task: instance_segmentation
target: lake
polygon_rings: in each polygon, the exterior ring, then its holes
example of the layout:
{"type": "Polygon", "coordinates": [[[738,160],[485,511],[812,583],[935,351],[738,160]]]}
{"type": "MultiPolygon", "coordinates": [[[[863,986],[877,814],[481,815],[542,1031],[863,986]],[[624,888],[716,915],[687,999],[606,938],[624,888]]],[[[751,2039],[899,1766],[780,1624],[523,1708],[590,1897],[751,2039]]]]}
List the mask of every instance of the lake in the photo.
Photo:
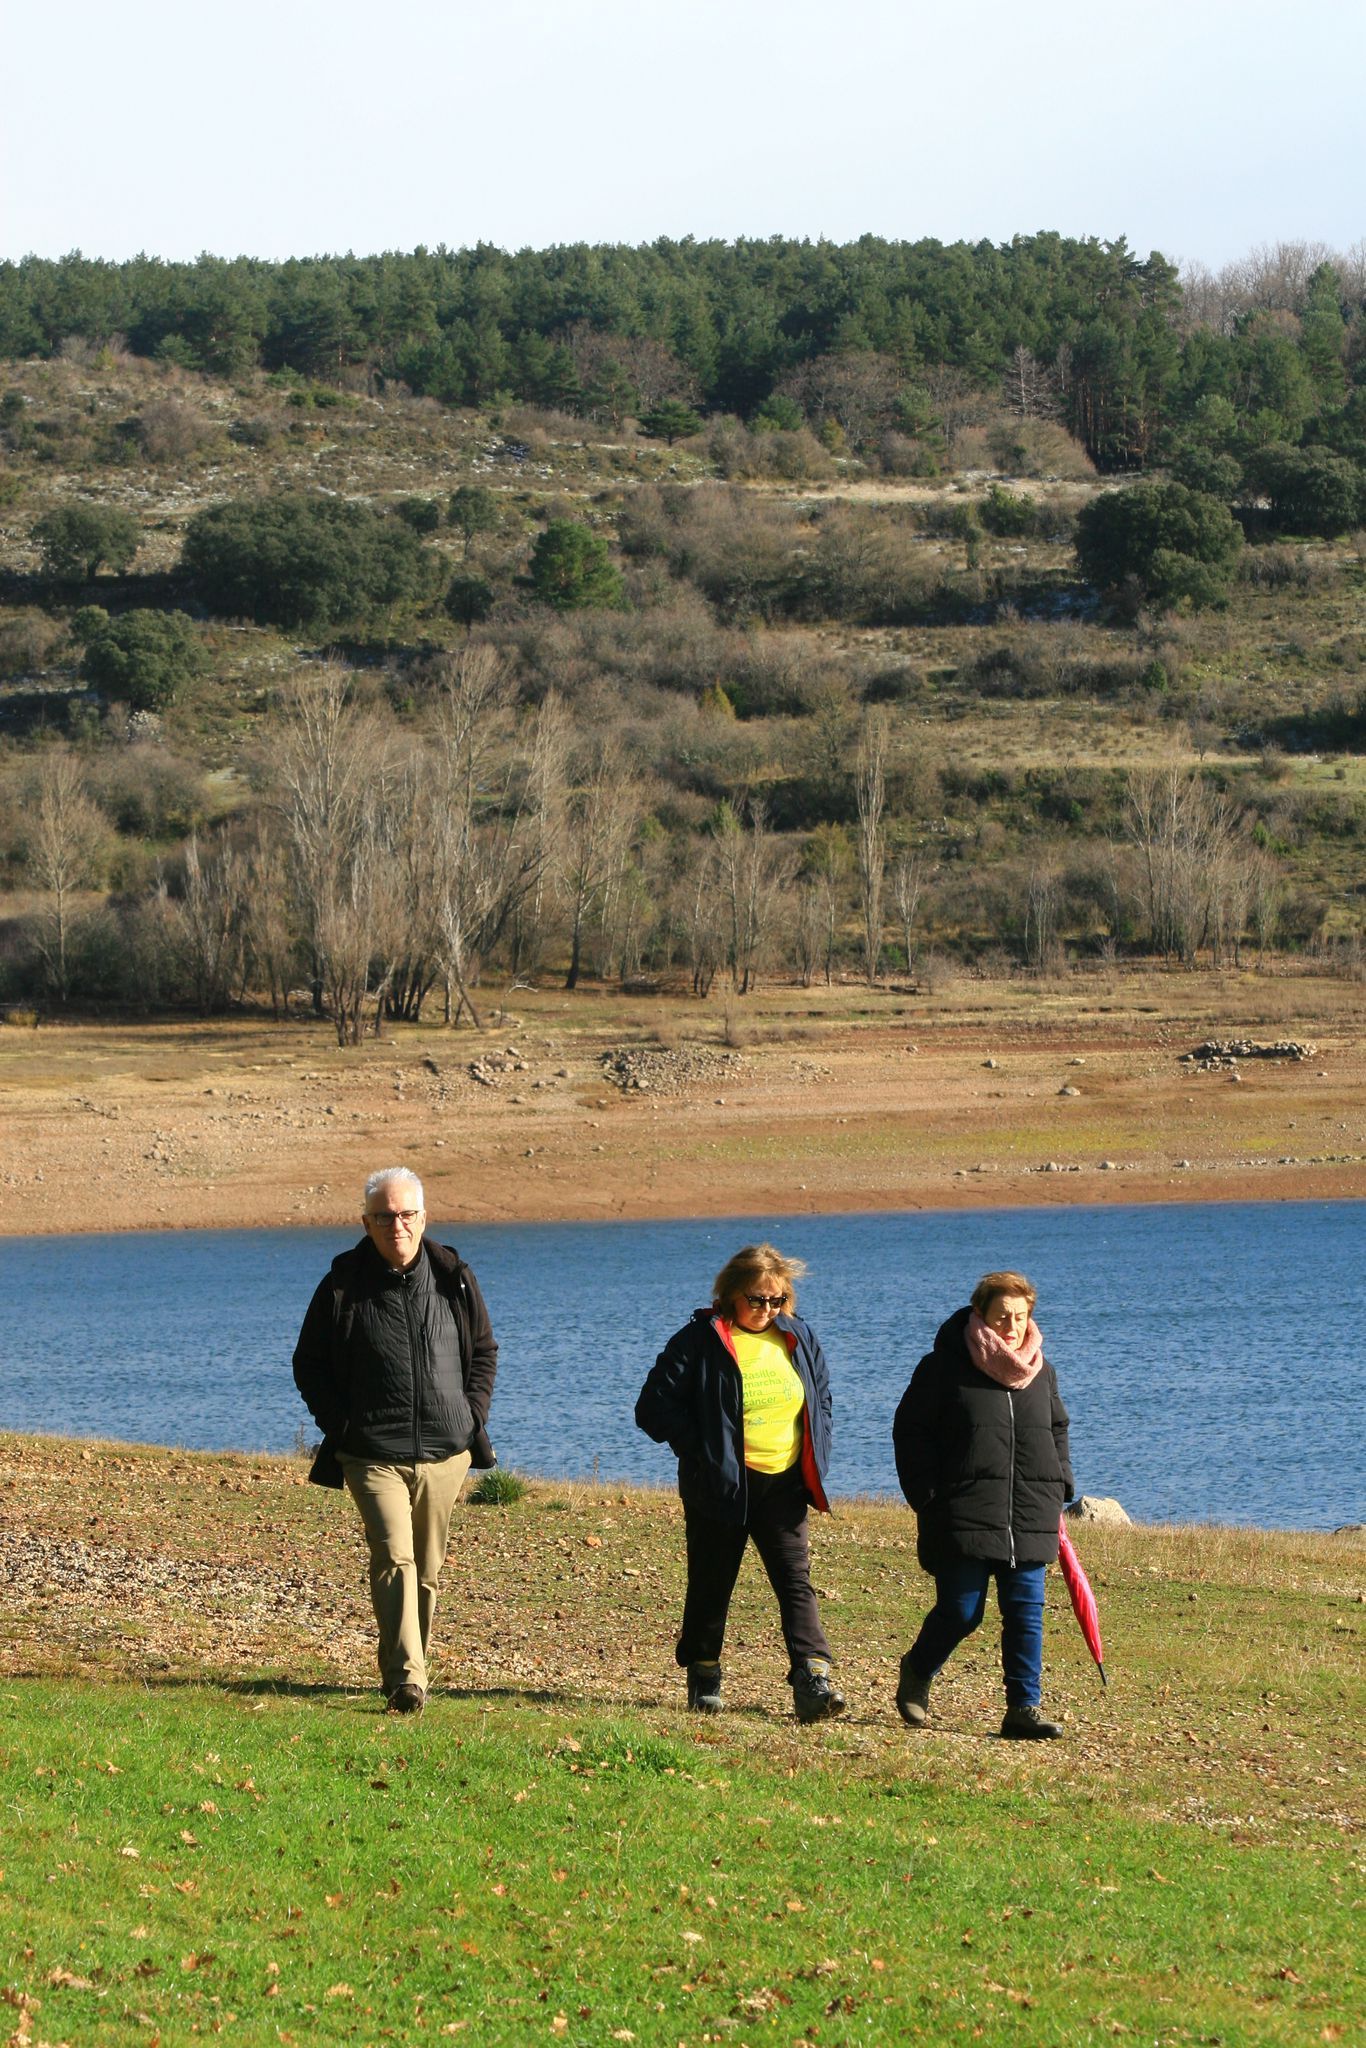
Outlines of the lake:
{"type": "MultiPolygon", "coordinates": [[[[502,1463],[536,1475],[672,1484],[673,1460],[633,1427],[634,1398],[663,1341],[709,1294],[711,1277],[741,1243],[768,1238],[809,1265],[799,1304],[823,1341],[835,1393],[834,1494],[897,1494],[890,1440],[892,1412],[916,1361],[985,1269],[1023,1269],[1039,1289],[1038,1319],[1072,1419],[1073,1462],[1082,1491],[1116,1496],[1135,1518],[1319,1529],[1366,1518],[1366,1368],[1361,1340],[1366,1205],[1308,1203],[1013,1209],[598,1224],[431,1227],[472,1263],[487,1297],[502,1351],[491,1429],[502,1463]]],[[[3,1427],[211,1449],[288,1451],[310,1424],[292,1382],[289,1360],[307,1299],[333,1254],[354,1240],[346,1229],[118,1234],[0,1240],[0,1328],[4,1329],[3,1427]]]]}

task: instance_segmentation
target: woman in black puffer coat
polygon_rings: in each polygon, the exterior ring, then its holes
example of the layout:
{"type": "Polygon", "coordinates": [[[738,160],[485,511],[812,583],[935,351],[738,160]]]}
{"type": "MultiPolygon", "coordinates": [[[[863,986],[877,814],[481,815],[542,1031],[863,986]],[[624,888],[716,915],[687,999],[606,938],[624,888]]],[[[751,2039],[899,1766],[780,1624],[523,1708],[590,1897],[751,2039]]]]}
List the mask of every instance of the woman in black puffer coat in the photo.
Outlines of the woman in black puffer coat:
{"type": "Polygon", "coordinates": [[[901,1664],[896,1706],[908,1726],[926,1724],[931,1682],[952,1651],[983,1620],[988,1583],[994,1577],[1002,1619],[1002,1652],[1007,1706],[1000,1733],[1010,1739],[1059,1737],[1063,1729],[1040,1712],[1045,1570],[1057,1557],[1060,1512],[1075,1492],[1069,1454],[1068,1419],[1032,1313],[1037,1292],[1023,1275],[1003,1270],[982,1277],[970,1302],[939,1327],[933,1351],[921,1360],[897,1409],[893,1434],[899,1481],[917,1515],[919,1563],[935,1578],[937,1599],[901,1664]]]}

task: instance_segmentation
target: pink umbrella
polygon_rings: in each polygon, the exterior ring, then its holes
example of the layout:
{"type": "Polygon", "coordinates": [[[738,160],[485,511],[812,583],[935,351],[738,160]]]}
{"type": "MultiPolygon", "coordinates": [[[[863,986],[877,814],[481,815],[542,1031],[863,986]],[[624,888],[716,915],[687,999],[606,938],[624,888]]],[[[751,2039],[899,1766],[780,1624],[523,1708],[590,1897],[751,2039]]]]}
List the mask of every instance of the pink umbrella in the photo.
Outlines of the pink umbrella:
{"type": "Polygon", "coordinates": [[[1068,1535],[1064,1520],[1059,1521],[1059,1562],[1074,1612],[1088,1647],[1096,1663],[1103,1687],[1107,1685],[1097,1604],[1087,1576],[1068,1535]]]}

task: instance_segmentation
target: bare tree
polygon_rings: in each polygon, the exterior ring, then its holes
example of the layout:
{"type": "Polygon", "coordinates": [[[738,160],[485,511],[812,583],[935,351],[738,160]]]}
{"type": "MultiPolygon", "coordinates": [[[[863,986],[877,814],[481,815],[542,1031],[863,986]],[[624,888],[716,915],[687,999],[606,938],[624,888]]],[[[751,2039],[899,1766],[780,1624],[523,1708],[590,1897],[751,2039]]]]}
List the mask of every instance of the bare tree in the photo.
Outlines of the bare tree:
{"type": "Polygon", "coordinates": [[[77,894],[96,880],[101,869],[109,831],[106,819],[89,794],[79,759],[67,748],[53,748],[44,754],[39,771],[32,825],[28,839],[27,871],[49,900],[38,927],[38,945],[50,991],[58,1003],[66,1003],[70,985],[70,947],[77,894]]]}
{"type": "Polygon", "coordinates": [[[313,978],[315,1007],[329,1005],[340,1044],[359,1043],[382,911],[388,907],[388,876],[379,870],[387,858],[381,786],[386,765],[384,741],[372,722],[351,703],[349,673],[335,665],[296,679],[287,696],[287,717],[276,755],[281,810],[289,837],[294,885],[313,978]]]}
{"type": "Polygon", "coordinates": [[[674,878],[670,897],[672,922],[679,936],[694,995],[706,998],[725,953],[724,919],[715,839],[709,837],[688,846],[686,862],[674,878]]]}
{"type": "Polygon", "coordinates": [[[394,805],[397,840],[393,850],[394,882],[400,901],[401,942],[388,985],[387,1005],[390,1016],[416,1022],[442,967],[441,914],[443,833],[448,819],[446,780],[440,758],[430,747],[418,745],[398,769],[394,805]]]}
{"type": "Polygon", "coordinates": [[[1251,918],[1258,948],[1258,967],[1264,963],[1266,953],[1274,943],[1284,897],[1284,880],[1271,858],[1260,850],[1249,860],[1248,867],[1252,881],[1251,918]]]}
{"type": "Polygon", "coordinates": [[[892,862],[889,879],[892,905],[896,920],[901,930],[908,975],[913,971],[915,936],[918,912],[928,873],[928,863],[922,851],[904,846],[899,848],[892,862]]]}
{"type": "Polygon", "coordinates": [[[1236,819],[1226,799],[1207,788],[1202,779],[1173,764],[1160,769],[1131,773],[1126,784],[1126,830],[1140,857],[1144,881],[1145,907],[1154,949],[1194,967],[1200,951],[1227,926],[1227,900],[1231,878],[1244,854],[1238,838],[1236,819]]]}
{"type": "Polygon", "coordinates": [[[622,865],[639,817],[639,795],[613,736],[599,738],[586,756],[567,803],[560,873],[569,922],[570,958],[565,981],[566,990],[576,988],[583,972],[583,958],[590,926],[622,865]]]}
{"type": "Polygon", "coordinates": [[[751,795],[743,804],[749,828],[732,805],[724,802],[718,809],[713,826],[719,880],[727,928],[727,953],[734,988],[738,994],[749,994],[756,985],[763,952],[772,925],[775,908],[791,865],[783,851],[772,842],[763,801],[751,795]]]}
{"type": "Polygon", "coordinates": [[[871,986],[878,980],[883,938],[882,901],[886,859],[885,825],[887,728],[885,714],[876,710],[865,713],[855,771],[855,794],[858,824],[857,864],[865,975],[871,986]]]}
{"type": "Polygon", "coordinates": [[[275,1019],[284,1014],[296,961],[297,939],[291,909],[288,860],[278,829],[273,829],[268,816],[257,813],[245,850],[245,867],[243,936],[247,973],[267,992],[275,1019]]]}
{"type": "Polygon", "coordinates": [[[465,1009],[476,1024],[480,1021],[471,993],[484,952],[494,943],[542,871],[547,851],[543,839],[527,827],[527,779],[519,776],[511,741],[515,681],[494,648],[479,644],[440,665],[437,741],[442,771],[441,804],[431,822],[437,873],[435,910],[443,971],[457,993],[454,1022],[465,1009]]]}
{"type": "Polygon", "coordinates": [[[823,957],[825,933],[824,909],[818,880],[814,875],[806,874],[799,878],[793,891],[790,909],[790,928],[793,956],[803,989],[811,986],[823,957]]]}
{"type": "Polygon", "coordinates": [[[1004,381],[1004,394],[1011,411],[1022,419],[1054,419],[1059,411],[1057,373],[1039,361],[1029,349],[1021,345],[1013,351],[1004,381]]]}
{"type": "Polygon", "coordinates": [[[833,967],[840,927],[848,906],[849,886],[853,857],[846,832],[839,825],[823,824],[814,828],[807,840],[801,856],[801,872],[809,881],[820,907],[824,980],[828,986],[833,980],[833,967]]]}
{"type": "Polygon", "coordinates": [[[1024,937],[1026,961],[1037,973],[1051,965],[1057,947],[1061,897],[1060,876],[1055,866],[1045,863],[1032,867],[1026,885],[1026,908],[1024,937]]]}
{"type": "Polygon", "coordinates": [[[540,964],[553,907],[553,883],[562,852],[566,818],[568,758],[571,739],[570,718],[560,697],[552,690],[544,697],[535,714],[524,798],[529,846],[535,861],[531,883],[515,910],[511,934],[513,975],[534,972],[540,964]]]}
{"type": "Polygon", "coordinates": [[[222,1010],[240,987],[244,962],[248,866],[225,836],[202,858],[197,834],[192,834],[184,853],[184,887],[176,909],[182,959],[195,1007],[204,1015],[222,1010]]]}

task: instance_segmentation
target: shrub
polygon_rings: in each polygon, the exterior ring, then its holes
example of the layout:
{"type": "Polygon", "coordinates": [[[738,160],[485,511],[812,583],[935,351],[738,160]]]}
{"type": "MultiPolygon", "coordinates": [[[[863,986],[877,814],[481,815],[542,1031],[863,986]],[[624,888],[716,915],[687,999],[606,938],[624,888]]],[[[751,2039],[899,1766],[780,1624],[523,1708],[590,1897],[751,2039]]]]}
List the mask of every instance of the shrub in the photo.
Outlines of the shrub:
{"type": "Polygon", "coordinates": [[[368,508],[342,499],[288,494],[229,502],[196,514],[187,528],[181,563],[204,604],[218,614],[293,628],[317,630],[369,617],[396,604],[422,601],[434,594],[442,572],[439,561],[407,526],[368,508]]]}
{"type": "Polygon", "coordinates": [[[977,505],[967,498],[937,498],[914,508],[913,518],[920,531],[936,536],[968,540],[981,532],[977,505]]]}
{"type": "Polygon", "coordinates": [[[519,1474],[510,1469],[495,1467],[481,1473],[476,1483],[467,1496],[469,1504],[479,1506],[507,1506],[521,1501],[527,1493],[527,1483],[519,1474]]]}
{"type": "Polygon", "coordinates": [[[877,452],[882,472],[887,475],[920,478],[932,477],[938,474],[941,464],[941,450],[931,441],[889,430],[879,438],[877,452]]]}
{"type": "Polygon", "coordinates": [[[453,575],[447,587],[443,601],[444,609],[452,620],[470,630],[474,625],[487,619],[493,607],[495,594],[492,586],[486,578],[476,573],[461,571],[453,575]]]}
{"type": "Polygon", "coordinates": [[[1197,445],[1182,447],[1169,464],[1172,480],[1197,491],[1229,503],[1238,496],[1243,484],[1243,467],[1233,455],[1197,445]]]}
{"type": "Polygon", "coordinates": [[[1311,589],[1332,580],[1336,572],[1334,563],[1322,554],[1283,544],[1271,544],[1246,548],[1238,560],[1238,582],[1257,588],[1275,590],[1290,588],[1311,589]]]}
{"type": "Polygon", "coordinates": [[[201,770],[161,743],[134,741],[127,746],[102,748],[93,761],[91,771],[92,790],[122,839],[165,842],[181,839],[205,825],[210,807],[201,770]]]}
{"type": "Polygon", "coordinates": [[[124,511],[81,502],[57,508],[35,522],[30,535],[40,549],[45,571],[58,580],[76,582],[92,580],[103,565],[120,574],[133,563],[141,539],[137,519],[124,511]]]}
{"type": "Polygon", "coordinates": [[[398,500],[392,508],[395,515],[417,535],[429,535],[439,530],[442,522],[441,508],[437,500],[418,496],[410,496],[398,500]]]}
{"type": "Polygon", "coordinates": [[[1270,500],[1270,523],[1278,530],[1331,537],[1351,530],[1366,512],[1366,473],[1350,460],[1318,445],[1305,448],[1275,445],[1260,452],[1248,465],[1248,476],[1270,500]]]}
{"type": "Polygon", "coordinates": [[[72,628],[85,645],[81,671],[86,680],[105,695],[141,710],[160,711],[173,704],[183,685],[205,668],[205,655],[191,621],[182,612],[136,609],[112,619],[98,607],[89,607],[78,614],[72,628]]]}
{"type": "Polygon", "coordinates": [[[278,436],[274,421],[264,416],[251,416],[237,419],[230,424],[227,431],[229,439],[236,444],[250,449],[263,450],[272,446],[278,436]]]}
{"type": "Polygon", "coordinates": [[[727,416],[715,422],[709,430],[705,446],[708,458],[722,478],[744,480],[776,475],[787,480],[820,480],[833,476],[837,469],[827,449],[803,424],[790,429],[773,425],[751,434],[739,421],[727,416]]]}
{"type": "Polygon", "coordinates": [[[450,526],[462,535],[466,554],[475,535],[494,530],[499,522],[499,505],[495,494],[484,485],[462,485],[451,494],[448,504],[448,515],[450,526]]]}
{"type": "Polygon", "coordinates": [[[65,637],[65,628],[41,612],[26,610],[0,616],[0,678],[11,678],[33,673],[48,666],[65,637]]]}
{"type": "Polygon", "coordinates": [[[1087,581],[1104,590],[1117,593],[1127,582],[1143,596],[1167,605],[1186,600],[1197,610],[1221,602],[1243,541],[1241,531],[1224,503],[1180,485],[1148,483],[1108,492],[1094,499],[1078,516],[1075,549],[1080,570],[1087,581]]]}
{"type": "Polygon", "coordinates": [[[774,392],[764,399],[752,417],[751,430],[757,434],[800,431],[807,423],[802,406],[792,397],[784,393],[774,392]]]}
{"type": "Polygon", "coordinates": [[[1037,516],[1032,502],[1026,497],[992,483],[979,509],[981,524],[990,533],[999,538],[1013,538],[1033,534],[1037,529],[1037,516]]]}
{"type": "Polygon", "coordinates": [[[189,407],[171,397],[153,399],[131,423],[133,435],[146,461],[156,465],[168,465],[185,461],[194,455],[206,439],[208,430],[204,421],[189,407]]]}

